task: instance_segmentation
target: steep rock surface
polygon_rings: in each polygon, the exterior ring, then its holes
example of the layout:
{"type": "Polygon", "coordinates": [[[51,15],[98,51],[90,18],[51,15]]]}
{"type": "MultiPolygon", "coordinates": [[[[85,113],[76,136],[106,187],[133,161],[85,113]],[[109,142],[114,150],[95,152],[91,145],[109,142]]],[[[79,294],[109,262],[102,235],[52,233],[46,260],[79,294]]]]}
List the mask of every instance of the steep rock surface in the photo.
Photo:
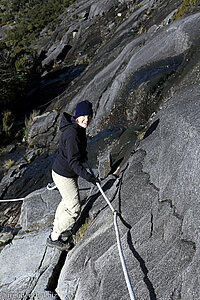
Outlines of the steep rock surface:
{"type": "MultiPolygon", "coordinates": [[[[199,299],[199,287],[200,279],[199,274],[199,223],[198,218],[200,211],[198,200],[199,188],[199,151],[198,147],[199,141],[199,108],[200,84],[187,89],[170,100],[152,122],[152,126],[142,143],[128,161],[127,167],[120,174],[120,187],[117,195],[112,203],[114,207],[121,211],[121,216],[118,220],[125,259],[135,294],[137,299],[199,299]]],[[[61,299],[128,299],[128,293],[119,259],[110,209],[106,207],[98,216],[89,228],[86,234],[77,246],[71,251],[67,257],[58,282],[57,291],[61,299]]]]}
{"type": "MultiPolygon", "coordinates": [[[[5,246],[1,252],[0,257],[1,268],[0,273],[0,299],[4,300],[9,299],[48,299],[57,300],[55,292],[60,271],[64,263],[67,253],[52,249],[46,246],[46,240],[50,233],[55,212],[56,207],[61,199],[59,192],[56,190],[47,191],[46,187],[32,193],[25,198],[22,207],[19,222],[21,229],[12,240],[9,244],[5,246]]],[[[95,217],[106,205],[103,203],[95,203],[99,196],[98,190],[91,190],[91,185],[80,178],[79,183],[81,200],[83,205],[82,214],[76,225],[77,230],[88,215],[88,211],[95,217]]],[[[112,185],[108,192],[108,197],[113,198],[116,192],[116,185],[112,183],[115,181],[111,176],[104,184],[105,190],[112,185]]]]}
{"type": "MultiPolygon", "coordinates": [[[[76,82],[54,100],[47,110],[55,108],[61,113],[64,109],[73,114],[76,103],[82,99],[88,99],[93,103],[94,115],[92,125],[88,132],[92,137],[107,127],[116,126],[126,126],[131,123],[142,123],[147,122],[151,114],[159,109],[163,102],[178,91],[180,82],[184,81],[186,85],[197,82],[198,78],[197,74],[191,73],[194,67],[193,63],[197,64],[196,68],[199,69],[199,54],[198,50],[199,40],[199,14],[194,14],[178,21],[170,22],[172,17],[172,7],[164,9],[165,17],[161,18],[160,12],[163,8],[161,3],[153,1],[143,1],[137,6],[127,0],[126,4],[116,5],[113,9],[106,12],[104,16],[99,16],[95,18],[82,18],[76,24],[78,32],[71,44],[72,48],[65,57],[64,62],[68,62],[69,58],[77,57],[76,64],[83,60],[85,55],[90,58],[88,65],[76,82]],[[99,38],[98,43],[89,40],[94,37],[99,38]],[[86,51],[93,51],[89,55],[86,51]],[[82,49],[81,45],[88,46],[82,49]]],[[[57,31],[75,26],[70,18],[58,27],[57,31]]],[[[42,133],[34,137],[32,141],[40,146],[42,139],[42,133]]],[[[57,135],[49,146],[52,147],[57,141],[57,135]]],[[[96,6],[101,5],[96,3],[90,7],[96,6]]],[[[59,43],[63,42],[66,33],[59,43]]]]}
{"type": "MultiPolygon", "coordinates": [[[[199,205],[198,201],[199,187],[199,108],[200,84],[195,84],[170,99],[153,119],[144,139],[122,167],[118,178],[110,176],[102,182],[102,186],[107,196],[112,202],[113,207],[121,213],[118,222],[124,255],[132,286],[137,299],[185,299],[198,300],[200,295],[199,286],[200,281],[199,274],[199,205]]],[[[12,242],[3,249],[0,256],[1,267],[1,281],[0,294],[5,300],[13,297],[21,299],[55,299],[54,289],[61,299],[125,299],[129,298],[119,258],[113,224],[113,215],[97,188],[90,189],[84,181],[80,181],[83,204],[82,219],[88,217],[93,221],[78,244],[68,254],[47,248],[45,243],[53,217],[55,208],[60,198],[58,191],[48,191],[44,188],[33,193],[25,199],[21,213],[20,224],[22,229],[15,237],[12,242]]]]}
{"type": "MultiPolygon", "coordinates": [[[[109,165],[106,173],[115,165],[120,167],[119,178],[108,176],[102,184],[109,199],[113,199],[113,206],[121,212],[119,223],[123,249],[133,288],[136,294],[136,299],[174,299],[199,299],[199,207],[198,203],[199,179],[199,104],[199,24],[200,20],[199,7],[189,11],[188,16],[172,23],[172,18],[182,1],[140,1],[136,4],[131,1],[77,1],[60,17],[62,21],[53,33],[44,31],[35,46],[38,52],[45,51],[46,57],[42,64],[50,76],[53,64],[76,65],[87,64],[83,72],[70,84],[63,79],[66,88],[64,92],[53,99],[41,116],[34,118],[33,123],[28,129],[29,144],[37,145],[54,154],[58,140],[58,124],[63,110],[73,113],[76,103],[81,99],[86,97],[94,103],[94,118],[88,133],[93,137],[88,145],[95,165],[101,154],[101,162],[106,160],[109,165]],[[149,122],[151,126],[136,151],[135,147],[139,142],[136,135],[143,126],[149,127],[149,122]],[[156,115],[151,123],[152,114],[156,115]]],[[[25,198],[22,208],[19,224],[22,230],[7,239],[8,244],[0,253],[0,296],[3,300],[10,299],[56,299],[55,288],[61,299],[128,299],[128,293],[124,280],[118,255],[111,213],[96,187],[91,190],[85,182],[80,184],[83,195],[83,212],[77,227],[88,217],[93,221],[82,239],[68,255],[46,248],[46,239],[49,233],[56,206],[60,199],[58,191],[47,192],[45,185],[50,176],[52,156],[42,156],[39,165],[33,157],[30,164],[23,152],[23,166],[18,156],[19,167],[13,167],[1,183],[2,190],[9,191],[13,196],[21,192],[23,195],[39,186],[43,188],[32,193],[25,198]]]]}
{"type": "MultiPolygon", "coordinates": [[[[118,136],[114,135],[116,144],[120,136],[127,128],[134,127],[133,134],[144,126],[148,126],[149,116],[160,109],[164,102],[187,85],[194,84],[199,81],[199,6],[189,9],[188,17],[172,22],[172,18],[182,1],[140,1],[136,3],[132,1],[107,1],[101,2],[84,0],[76,2],[65,11],[59,19],[60,23],[54,31],[44,30],[41,34],[34,46],[38,54],[44,53],[43,57],[44,73],[41,77],[41,84],[44,90],[32,95],[34,99],[44,94],[49,90],[53,96],[56,90],[57,96],[41,108],[41,115],[33,118],[32,124],[26,128],[28,143],[33,146],[38,146],[44,153],[23,168],[23,176],[11,176],[2,179],[3,190],[2,195],[5,199],[14,197],[13,190],[17,192],[16,197],[22,197],[27,195],[27,189],[32,191],[35,183],[35,189],[40,188],[49,181],[52,159],[46,158],[50,161],[45,165],[46,157],[50,154],[54,154],[57,148],[59,134],[58,129],[61,115],[64,110],[73,113],[77,102],[86,97],[93,103],[94,111],[94,118],[88,132],[91,139],[90,145],[93,151],[89,158],[94,166],[97,167],[99,157],[105,151],[111,151],[113,144],[109,138],[112,133],[118,129],[118,136]],[[102,136],[105,132],[109,133],[101,139],[101,146],[96,147],[96,135],[102,136]],[[30,174],[37,168],[38,180],[34,181],[30,174]],[[47,175],[43,173],[44,168],[47,169],[47,175]],[[79,76],[74,76],[78,69],[79,76]],[[58,85],[50,85],[58,81],[58,85]],[[68,68],[71,72],[64,72],[68,68]]],[[[111,169],[116,163],[116,158],[111,157],[111,169]]],[[[19,162],[14,159],[15,164],[19,162]]]]}

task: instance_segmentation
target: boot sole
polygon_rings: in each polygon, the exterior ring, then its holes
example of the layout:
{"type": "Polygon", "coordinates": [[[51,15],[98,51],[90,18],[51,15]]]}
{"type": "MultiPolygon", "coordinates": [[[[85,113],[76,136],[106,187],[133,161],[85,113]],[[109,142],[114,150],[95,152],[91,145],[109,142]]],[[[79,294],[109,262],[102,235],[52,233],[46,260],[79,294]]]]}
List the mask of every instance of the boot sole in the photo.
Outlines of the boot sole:
{"type": "Polygon", "coordinates": [[[65,244],[66,245],[61,246],[54,244],[50,241],[47,241],[47,246],[58,249],[58,250],[63,251],[69,251],[71,246],[69,243],[65,244]]]}

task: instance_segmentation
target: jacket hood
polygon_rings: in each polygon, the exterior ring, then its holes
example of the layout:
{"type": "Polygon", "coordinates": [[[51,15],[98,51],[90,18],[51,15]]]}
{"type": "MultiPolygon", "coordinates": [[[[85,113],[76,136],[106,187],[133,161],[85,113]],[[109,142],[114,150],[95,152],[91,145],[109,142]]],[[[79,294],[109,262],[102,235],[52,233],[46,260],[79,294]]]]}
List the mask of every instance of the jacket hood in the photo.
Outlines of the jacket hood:
{"type": "Polygon", "coordinates": [[[75,120],[72,116],[65,112],[64,112],[61,119],[60,126],[59,128],[62,133],[66,128],[66,127],[74,125],[76,126],[75,120]]]}

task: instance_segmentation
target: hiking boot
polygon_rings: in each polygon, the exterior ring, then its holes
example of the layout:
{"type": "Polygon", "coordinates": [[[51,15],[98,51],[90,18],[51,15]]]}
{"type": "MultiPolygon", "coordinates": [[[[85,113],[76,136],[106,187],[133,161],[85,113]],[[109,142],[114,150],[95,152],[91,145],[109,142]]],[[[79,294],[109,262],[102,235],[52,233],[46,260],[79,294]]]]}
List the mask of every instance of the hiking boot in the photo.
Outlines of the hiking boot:
{"type": "Polygon", "coordinates": [[[62,241],[66,242],[68,240],[72,237],[72,231],[71,230],[68,230],[64,231],[62,234],[61,232],[61,236],[60,236],[62,241]]]}
{"type": "Polygon", "coordinates": [[[58,240],[53,241],[51,238],[51,237],[50,235],[47,239],[47,246],[49,246],[55,248],[56,248],[61,251],[69,251],[71,246],[69,243],[65,243],[58,239],[58,240]]]}

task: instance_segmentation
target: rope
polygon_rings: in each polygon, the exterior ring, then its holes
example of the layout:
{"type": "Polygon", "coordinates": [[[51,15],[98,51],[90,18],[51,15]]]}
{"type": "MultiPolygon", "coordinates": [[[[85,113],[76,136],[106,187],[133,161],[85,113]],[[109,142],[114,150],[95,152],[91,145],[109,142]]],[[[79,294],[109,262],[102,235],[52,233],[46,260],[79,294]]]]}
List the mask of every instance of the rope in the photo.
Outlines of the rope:
{"type": "Polygon", "coordinates": [[[117,216],[118,212],[115,210],[114,209],[110,202],[103,191],[99,183],[96,183],[96,184],[100,191],[102,195],[106,201],[114,215],[114,224],[116,236],[118,249],[119,254],[123,271],[124,273],[125,279],[129,293],[130,297],[131,300],[136,300],[133,289],[132,288],[126,265],[124,258],[121,244],[119,231],[117,223],[117,216]]]}
{"type": "Polygon", "coordinates": [[[105,194],[99,183],[97,182],[96,184],[102,195],[106,201],[110,208],[113,213],[115,212],[114,208],[113,207],[108,199],[105,194]]]}
{"type": "Polygon", "coordinates": [[[134,292],[131,285],[130,280],[127,269],[124,258],[121,245],[119,231],[117,223],[117,213],[115,210],[114,217],[114,223],[116,235],[118,248],[119,253],[122,266],[125,278],[125,279],[129,293],[130,297],[131,300],[135,300],[136,299],[134,293],[134,292]]]}
{"type": "MultiPolygon", "coordinates": [[[[2,202],[11,202],[22,201],[26,198],[17,198],[19,199],[15,198],[17,199],[4,199],[0,200],[0,204],[2,202]]],[[[52,186],[50,185],[52,184],[48,183],[47,188],[48,190],[52,190],[56,189],[56,185],[52,186]]]]}
{"type": "Polygon", "coordinates": [[[56,185],[52,186],[51,185],[49,182],[47,185],[47,189],[49,190],[53,190],[57,188],[56,185]]]}
{"type": "Polygon", "coordinates": [[[0,200],[0,202],[13,202],[18,201],[22,201],[26,198],[20,198],[16,199],[4,199],[0,200]]]}
{"type": "MultiPolygon", "coordinates": [[[[117,222],[117,218],[118,212],[115,210],[105,194],[99,183],[97,182],[96,184],[99,190],[109,206],[114,216],[114,224],[116,236],[118,249],[119,254],[121,262],[122,267],[124,274],[125,279],[131,300],[136,300],[133,289],[131,285],[130,279],[128,273],[125,261],[123,254],[120,238],[120,236],[117,222]]],[[[87,162],[87,164],[89,169],[93,176],[96,178],[96,177],[93,171],[89,165],[87,162]]]]}

